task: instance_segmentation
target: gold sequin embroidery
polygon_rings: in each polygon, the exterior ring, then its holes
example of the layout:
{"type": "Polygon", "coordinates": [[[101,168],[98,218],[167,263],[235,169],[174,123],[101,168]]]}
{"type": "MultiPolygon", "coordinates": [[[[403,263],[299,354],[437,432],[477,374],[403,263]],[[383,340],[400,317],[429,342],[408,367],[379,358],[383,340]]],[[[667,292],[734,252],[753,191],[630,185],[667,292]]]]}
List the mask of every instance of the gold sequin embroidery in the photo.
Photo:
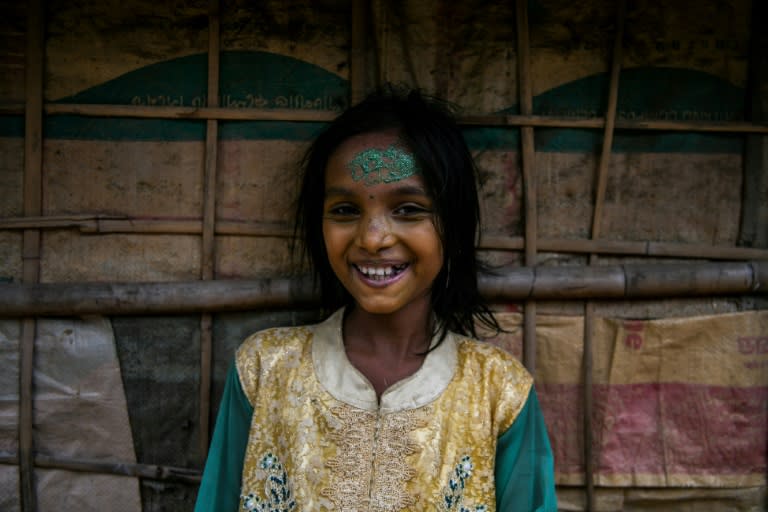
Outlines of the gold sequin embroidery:
{"type": "Polygon", "coordinates": [[[420,447],[412,438],[411,432],[426,425],[431,412],[427,407],[390,414],[377,414],[343,405],[332,409],[332,414],[338,421],[328,436],[338,447],[337,455],[325,464],[331,472],[328,486],[321,493],[332,501],[338,510],[351,512],[366,508],[373,512],[394,512],[403,510],[414,505],[416,501],[415,497],[407,492],[407,484],[417,473],[405,458],[419,451],[420,447]]]}

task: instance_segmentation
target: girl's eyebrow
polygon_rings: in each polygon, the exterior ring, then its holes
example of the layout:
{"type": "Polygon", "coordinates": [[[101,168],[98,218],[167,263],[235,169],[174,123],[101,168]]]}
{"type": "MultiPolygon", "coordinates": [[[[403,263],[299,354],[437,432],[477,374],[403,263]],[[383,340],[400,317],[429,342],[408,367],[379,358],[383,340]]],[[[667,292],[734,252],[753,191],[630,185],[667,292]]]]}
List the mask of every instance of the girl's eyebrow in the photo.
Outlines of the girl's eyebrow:
{"type": "Polygon", "coordinates": [[[411,186],[400,186],[392,190],[391,193],[395,194],[404,195],[421,195],[426,196],[428,195],[426,191],[423,187],[410,185],[411,186]]]}
{"type": "Polygon", "coordinates": [[[325,197],[334,196],[350,196],[350,197],[354,195],[351,190],[344,187],[335,186],[335,187],[326,188],[325,193],[325,197]]]}

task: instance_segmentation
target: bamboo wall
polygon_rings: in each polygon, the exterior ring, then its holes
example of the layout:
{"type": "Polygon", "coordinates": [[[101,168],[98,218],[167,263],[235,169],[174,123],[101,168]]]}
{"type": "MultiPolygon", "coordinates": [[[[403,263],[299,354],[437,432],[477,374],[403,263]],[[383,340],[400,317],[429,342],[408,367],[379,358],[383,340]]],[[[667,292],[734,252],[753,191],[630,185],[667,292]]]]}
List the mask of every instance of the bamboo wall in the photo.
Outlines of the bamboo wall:
{"type": "MultiPolygon", "coordinates": [[[[319,127],[380,81],[414,84],[457,104],[468,141],[481,169],[484,224],[480,245],[484,258],[499,267],[499,277],[483,279],[483,293],[493,300],[512,335],[496,342],[517,353],[535,375],[558,458],[559,499],[564,510],[677,510],[684,506],[757,511],[766,505],[765,456],[743,471],[736,457],[726,458],[708,479],[685,471],[666,480],[607,467],[605,419],[624,411],[611,390],[635,385],[646,393],[668,383],[641,380],[618,349],[645,339],[645,356],[686,362],[711,349],[723,358],[724,376],[742,372],[742,377],[691,383],[743,392],[753,418],[746,433],[766,436],[766,295],[768,277],[767,52],[759,21],[768,14],[761,2],[587,2],[303,1],[250,3],[222,0],[164,3],[132,0],[120,2],[0,2],[0,71],[0,357],[11,370],[3,379],[9,405],[0,417],[0,508],[27,512],[55,507],[145,511],[191,509],[227,366],[239,341],[258,328],[317,320],[316,303],[290,253],[291,216],[297,188],[297,161],[319,127]],[[680,360],[670,355],[669,332],[684,340],[680,360]],[[83,399],[89,392],[100,397],[98,405],[83,399]],[[87,490],[102,489],[99,502],[87,490]]],[[[749,438],[734,453],[765,449],[765,440],[749,438]]],[[[715,435],[733,436],[727,424],[715,435]]],[[[629,465],[638,454],[624,452],[629,465]]]]}

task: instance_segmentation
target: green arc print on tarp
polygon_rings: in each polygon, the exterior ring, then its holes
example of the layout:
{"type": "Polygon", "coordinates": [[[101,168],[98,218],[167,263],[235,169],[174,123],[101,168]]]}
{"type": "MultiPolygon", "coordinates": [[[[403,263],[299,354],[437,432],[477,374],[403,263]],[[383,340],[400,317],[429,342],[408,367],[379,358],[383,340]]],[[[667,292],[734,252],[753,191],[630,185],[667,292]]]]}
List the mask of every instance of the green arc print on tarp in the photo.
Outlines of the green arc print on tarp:
{"type": "MultiPolygon", "coordinates": [[[[744,120],[745,90],[711,74],[688,69],[639,67],[622,70],[617,105],[617,119],[683,121],[737,121],[744,120]]],[[[743,135],[733,134],[618,130],[615,134],[612,148],[613,152],[728,153],[742,153],[743,135]]],[[[603,117],[608,94],[608,75],[604,73],[582,78],[544,92],[533,99],[533,114],[581,118],[603,117]]],[[[537,128],[534,133],[536,150],[544,152],[599,152],[603,138],[603,129],[579,129],[537,128]]],[[[473,127],[464,130],[470,147],[489,149],[519,149],[519,129],[473,127]]],[[[499,112],[505,114],[519,114],[517,105],[499,112]]]]}
{"type": "MultiPolygon", "coordinates": [[[[341,111],[346,108],[349,88],[347,81],[320,67],[294,58],[266,52],[231,51],[222,53],[220,106],[230,108],[279,108],[341,111]]],[[[617,110],[619,119],[731,121],[744,119],[745,90],[709,73],[686,69],[645,67],[622,70],[617,110]]],[[[149,65],[55,102],[62,103],[180,106],[202,106],[206,105],[207,55],[198,54],[149,65]]],[[[84,140],[176,141],[205,140],[205,120],[187,120],[104,118],[67,115],[46,116],[44,130],[45,138],[84,140]]],[[[621,130],[615,133],[613,148],[615,152],[742,153],[743,136],[711,133],[630,131],[621,130]]],[[[547,91],[534,98],[534,114],[585,118],[602,116],[608,92],[608,74],[598,74],[579,79],[547,91]]],[[[224,140],[310,140],[324,127],[322,122],[226,121],[220,123],[219,137],[224,140]]],[[[602,129],[537,128],[535,132],[536,151],[579,153],[599,151],[603,137],[602,129]]],[[[464,131],[469,145],[474,150],[518,150],[520,129],[497,127],[466,127],[464,131]]],[[[24,137],[23,116],[0,116],[0,137],[24,137]]],[[[499,111],[501,115],[519,113],[516,105],[499,111]]]]}
{"type": "MultiPolygon", "coordinates": [[[[347,81],[320,67],[294,58],[266,52],[231,51],[222,53],[220,68],[221,83],[219,105],[225,108],[265,108],[342,111],[347,106],[348,86],[347,81]]],[[[189,107],[204,107],[207,103],[207,54],[198,54],[149,65],[55,102],[66,104],[104,104],[189,107]]],[[[205,120],[186,120],[107,118],[59,115],[46,118],[45,133],[46,138],[85,140],[184,141],[205,139],[205,120]]],[[[229,121],[220,123],[219,135],[223,139],[273,139],[306,140],[314,138],[324,123],[300,122],[229,121]]],[[[0,124],[0,134],[5,131],[0,124]]]]}

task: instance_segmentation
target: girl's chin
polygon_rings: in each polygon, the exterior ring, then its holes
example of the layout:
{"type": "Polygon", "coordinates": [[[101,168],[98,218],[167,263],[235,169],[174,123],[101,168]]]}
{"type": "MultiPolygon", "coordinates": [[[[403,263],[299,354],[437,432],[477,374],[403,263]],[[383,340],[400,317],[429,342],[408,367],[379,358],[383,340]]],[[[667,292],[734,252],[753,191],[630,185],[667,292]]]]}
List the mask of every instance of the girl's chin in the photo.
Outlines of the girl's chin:
{"type": "Polygon", "coordinates": [[[429,307],[429,295],[405,302],[401,301],[386,301],[355,300],[355,307],[361,313],[380,316],[399,314],[407,312],[423,312],[427,314],[429,307]]]}
{"type": "Polygon", "coordinates": [[[391,305],[371,304],[364,301],[357,301],[355,306],[358,312],[366,314],[375,315],[388,315],[396,313],[404,308],[400,307],[391,305]]]}

